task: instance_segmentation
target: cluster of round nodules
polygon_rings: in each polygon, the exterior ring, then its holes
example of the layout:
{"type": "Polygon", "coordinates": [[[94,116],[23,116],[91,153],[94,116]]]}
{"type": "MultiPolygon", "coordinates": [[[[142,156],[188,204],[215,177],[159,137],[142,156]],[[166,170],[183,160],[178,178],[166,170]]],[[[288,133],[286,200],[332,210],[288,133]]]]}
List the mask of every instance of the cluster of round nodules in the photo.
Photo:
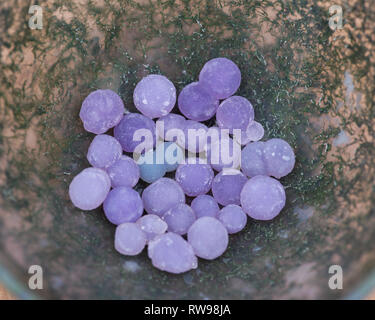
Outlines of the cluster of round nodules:
{"type": "Polygon", "coordinates": [[[149,75],[142,79],[135,88],[133,98],[134,104],[141,113],[126,113],[122,99],[111,90],[96,90],[83,101],[80,116],[86,130],[96,134],[88,149],[87,158],[92,167],[85,169],[73,178],[69,188],[69,195],[74,205],[83,210],[93,210],[101,205],[108,220],[116,226],[114,246],[118,252],[125,255],[138,255],[147,245],[149,257],[156,268],[171,273],[182,273],[198,267],[198,258],[212,260],[222,255],[227,248],[230,234],[240,232],[246,225],[249,216],[256,220],[270,220],[277,216],[285,205],[286,198],[284,188],[278,180],[292,171],[295,160],[293,149],[283,139],[271,139],[262,143],[264,132],[262,125],[254,120],[255,116],[252,104],[244,97],[235,94],[241,84],[241,73],[236,64],[227,58],[216,58],[207,62],[200,72],[199,81],[188,84],[177,97],[173,83],[162,75],[149,75]],[[140,179],[149,184],[140,195],[134,188],[140,179]],[[217,125],[209,128],[202,122],[215,116],[217,125]],[[171,113],[177,101],[180,114],[171,113]],[[113,127],[114,137],[106,132],[113,127]],[[225,155],[224,149],[231,150],[231,154],[225,155]]]}

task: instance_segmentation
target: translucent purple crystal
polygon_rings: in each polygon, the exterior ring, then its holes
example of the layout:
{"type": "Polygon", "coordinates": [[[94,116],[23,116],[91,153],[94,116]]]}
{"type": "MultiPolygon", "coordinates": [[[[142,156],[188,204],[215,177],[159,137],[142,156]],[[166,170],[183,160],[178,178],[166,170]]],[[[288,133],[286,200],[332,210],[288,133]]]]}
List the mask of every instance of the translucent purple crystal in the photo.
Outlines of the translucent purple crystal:
{"type": "Polygon", "coordinates": [[[239,96],[233,96],[221,102],[217,110],[216,117],[218,126],[223,129],[229,129],[230,133],[232,133],[234,129],[240,129],[245,131],[250,123],[254,120],[254,110],[252,105],[246,98],[239,96]]]}
{"type": "Polygon", "coordinates": [[[144,189],[142,196],[144,207],[147,213],[162,216],[166,211],[180,203],[185,203],[185,195],[182,189],[179,184],[175,181],[169,178],[161,178],[144,189]]]}
{"type": "Polygon", "coordinates": [[[192,269],[196,269],[198,265],[198,261],[190,244],[179,235],[171,232],[166,233],[157,237],[148,244],[148,256],[151,258],[153,266],[163,271],[178,274],[188,271],[192,269]]]}
{"type": "Polygon", "coordinates": [[[127,187],[118,187],[111,190],[108,195],[104,202],[103,206],[104,212],[108,220],[112,223],[118,225],[127,222],[134,222],[138,220],[141,216],[143,212],[143,206],[142,201],[139,195],[136,191],[131,188],[127,187]]]}
{"type": "Polygon", "coordinates": [[[147,140],[147,146],[144,146],[146,150],[153,148],[156,142],[155,123],[150,119],[140,114],[136,113],[131,113],[124,116],[118,125],[114,128],[114,134],[115,138],[119,141],[124,151],[129,152],[135,151],[135,149],[142,141],[147,140]],[[139,138],[137,142],[134,136],[136,132],[141,136],[142,136],[144,132],[146,138],[139,138]],[[137,131],[137,130],[144,129],[141,131],[137,131]]]}
{"type": "Polygon", "coordinates": [[[80,112],[80,117],[83,123],[85,130],[96,134],[100,134],[104,133],[118,124],[123,116],[125,110],[124,105],[120,97],[114,92],[110,90],[96,90],[88,95],[83,102],[80,112]]]}
{"type": "Polygon", "coordinates": [[[148,242],[149,241],[153,240],[156,236],[163,234],[167,231],[168,227],[167,223],[160,218],[159,216],[152,214],[146,214],[137,220],[137,224],[145,234],[148,242]]]}
{"type": "Polygon", "coordinates": [[[139,167],[138,166],[133,159],[123,154],[114,164],[107,169],[107,173],[111,179],[112,186],[113,188],[122,186],[129,187],[134,187],[138,182],[140,175],[139,167]]]}
{"type": "Polygon", "coordinates": [[[291,172],[294,166],[295,162],[295,156],[293,150],[289,144],[285,140],[274,138],[276,139],[271,139],[266,142],[265,143],[263,152],[263,156],[265,163],[267,169],[268,175],[278,178],[285,176],[291,172]]]}
{"type": "Polygon", "coordinates": [[[189,119],[197,121],[206,121],[214,116],[219,105],[219,100],[215,98],[211,95],[209,91],[203,86],[198,82],[194,82],[184,87],[179,95],[178,100],[178,106],[182,114],[189,119]]]}
{"type": "Polygon", "coordinates": [[[242,150],[241,157],[241,169],[244,174],[249,177],[253,177],[257,175],[268,175],[263,156],[263,151],[265,146],[265,142],[256,142],[250,143],[242,150]]]}
{"type": "Polygon", "coordinates": [[[181,203],[169,209],[163,216],[163,220],[168,224],[168,231],[181,235],[186,234],[189,228],[196,219],[195,214],[192,208],[186,204],[181,203]]]}
{"type": "Polygon", "coordinates": [[[242,174],[239,170],[231,169],[226,170],[222,171],[218,174],[215,177],[212,184],[212,190],[213,196],[218,203],[224,206],[231,204],[240,204],[240,195],[242,188],[247,181],[246,176],[242,174]]]}
{"type": "Polygon", "coordinates": [[[88,149],[87,158],[90,164],[94,167],[100,168],[104,169],[107,168],[113,164],[119,159],[122,154],[122,148],[120,144],[116,139],[111,136],[104,134],[95,136],[88,149]]]}
{"type": "Polygon", "coordinates": [[[160,138],[166,141],[177,141],[177,137],[184,131],[182,131],[185,125],[186,120],[183,116],[172,113],[169,113],[169,114],[160,118],[156,121],[156,127],[158,135],[160,138]]]}
{"type": "Polygon", "coordinates": [[[247,216],[240,206],[231,204],[232,205],[228,205],[221,209],[218,215],[218,218],[226,228],[229,234],[233,234],[238,232],[242,230],[245,226],[247,222],[247,216]]]}
{"type": "Polygon", "coordinates": [[[245,184],[241,192],[241,205],[244,211],[252,218],[258,220],[270,220],[277,216],[285,205],[286,197],[284,189],[280,182],[273,178],[266,176],[260,176],[260,175],[252,178],[245,184]]]}
{"type": "Polygon", "coordinates": [[[198,152],[202,152],[204,149],[206,144],[206,140],[208,129],[204,124],[193,120],[186,120],[183,130],[184,135],[178,137],[177,142],[184,149],[194,153],[198,152]]]}
{"type": "Polygon", "coordinates": [[[173,108],[176,102],[176,91],[175,87],[172,82],[165,77],[165,76],[153,74],[143,78],[136,86],[133,96],[134,103],[137,109],[143,114],[148,117],[152,119],[161,117],[167,115],[173,108]]]}
{"type": "Polygon", "coordinates": [[[115,234],[115,248],[120,254],[132,256],[137,255],[142,252],[146,244],[146,235],[137,224],[133,223],[124,223],[117,226],[115,234]]]}
{"type": "Polygon", "coordinates": [[[193,210],[197,218],[202,218],[200,217],[207,216],[216,217],[220,209],[216,201],[212,196],[208,195],[199,195],[198,197],[194,198],[192,202],[191,203],[191,207],[193,210]]]}
{"type": "Polygon", "coordinates": [[[82,210],[91,210],[95,209],[101,205],[106,198],[110,189],[111,184],[110,179],[106,172],[101,169],[97,168],[86,168],[77,175],[73,179],[69,187],[69,195],[72,202],[74,206],[82,210]]]}
{"type": "Polygon", "coordinates": [[[239,69],[235,63],[230,60],[226,58],[215,58],[206,62],[201,71],[199,76],[199,80],[202,85],[217,99],[223,99],[227,98],[235,93],[239,87],[241,82],[241,74],[239,69]]]}
{"type": "Polygon", "coordinates": [[[192,246],[194,251],[197,256],[208,260],[212,260],[218,257],[224,253],[228,245],[228,233],[224,225],[220,221],[215,218],[209,217],[202,217],[195,221],[188,231],[188,241],[192,246]]]}
{"type": "Polygon", "coordinates": [[[258,141],[262,139],[264,135],[264,129],[262,125],[258,122],[254,121],[252,121],[245,130],[241,132],[241,136],[240,140],[238,135],[234,135],[235,139],[235,141],[241,144],[242,145],[246,145],[252,141],[258,141]]]}

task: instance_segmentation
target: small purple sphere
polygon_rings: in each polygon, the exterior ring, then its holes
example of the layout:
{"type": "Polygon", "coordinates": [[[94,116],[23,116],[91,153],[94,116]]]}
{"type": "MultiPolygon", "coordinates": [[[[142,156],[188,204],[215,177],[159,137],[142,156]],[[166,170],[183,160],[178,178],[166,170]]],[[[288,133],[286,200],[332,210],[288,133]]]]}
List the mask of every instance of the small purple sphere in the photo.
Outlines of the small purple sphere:
{"type": "Polygon", "coordinates": [[[168,227],[167,223],[160,218],[159,216],[152,214],[146,214],[137,220],[137,224],[146,235],[147,241],[151,241],[152,240],[157,236],[163,234],[167,231],[168,227]]]}
{"type": "Polygon", "coordinates": [[[191,245],[179,235],[171,232],[166,233],[157,237],[149,243],[148,250],[148,256],[151,258],[153,266],[163,271],[178,274],[197,268],[198,264],[198,260],[191,245]]]}
{"type": "Polygon", "coordinates": [[[80,117],[84,125],[85,130],[96,134],[100,134],[104,133],[115,126],[119,123],[125,111],[124,105],[120,97],[116,93],[111,90],[96,90],[88,95],[83,102],[80,112],[80,117]]]}
{"type": "Polygon", "coordinates": [[[133,96],[134,103],[137,109],[143,114],[148,117],[152,119],[161,117],[167,115],[173,108],[176,102],[176,89],[172,82],[164,76],[160,75],[153,74],[143,78],[136,86],[133,96]]]}
{"type": "Polygon", "coordinates": [[[168,231],[181,235],[185,235],[192,224],[196,219],[195,214],[192,208],[186,204],[181,203],[169,209],[163,216],[163,220],[168,224],[168,231]]]}
{"type": "Polygon", "coordinates": [[[241,169],[244,174],[249,177],[253,177],[257,175],[268,175],[265,163],[263,156],[263,151],[266,143],[258,141],[258,142],[249,143],[242,151],[241,156],[241,169]]]}
{"type": "Polygon", "coordinates": [[[122,154],[122,148],[120,144],[116,139],[109,135],[103,134],[95,136],[88,149],[87,158],[90,164],[94,167],[105,169],[109,167],[113,164],[119,159],[122,154]]]}
{"type": "Polygon", "coordinates": [[[266,176],[260,176],[260,175],[252,178],[245,184],[241,192],[241,205],[244,211],[252,218],[258,220],[270,220],[277,216],[285,205],[286,197],[284,189],[280,182],[273,178],[266,176]]]}
{"type": "Polygon", "coordinates": [[[185,195],[182,189],[179,184],[175,181],[169,178],[161,178],[156,181],[144,189],[142,196],[144,207],[147,213],[151,214],[155,214],[161,217],[166,211],[180,203],[185,203],[185,195]]]}
{"type": "Polygon", "coordinates": [[[236,134],[234,134],[235,140],[237,142],[241,144],[242,145],[246,145],[251,142],[254,141],[258,141],[262,139],[264,135],[264,129],[262,125],[258,122],[254,121],[252,121],[245,130],[241,132],[241,136],[240,140],[236,134]]]}
{"type": "MultiPolygon", "coordinates": [[[[175,177],[177,181],[185,193],[187,195],[192,197],[207,193],[211,188],[212,182],[214,177],[214,173],[210,165],[206,164],[202,164],[198,163],[199,159],[193,159],[195,163],[188,163],[180,165],[177,169],[175,177]]],[[[190,158],[188,161],[192,161],[190,158]]]]}
{"type": "Polygon", "coordinates": [[[117,226],[115,234],[115,248],[120,254],[132,256],[137,255],[142,252],[146,244],[146,235],[137,224],[133,223],[124,223],[117,226]]]}
{"type": "Polygon", "coordinates": [[[221,209],[218,215],[218,220],[220,220],[227,229],[229,234],[233,234],[238,232],[242,230],[245,226],[247,222],[247,216],[240,206],[236,205],[229,205],[221,209]]]}
{"type": "Polygon", "coordinates": [[[111,183],[113,188],[122,186],[129,187],[134,187],[138,182],[140,175],[140,171],[138,166],[133,159],[123,154],[114,164],[107,169],[108,174],[111,179],[111,183]]]}
{"type": "Polygon", "coordinates": [[[143,206],[142,201],[139,195],[136,191],[131,188],[127,187],[118,187],[111,190],[108,195],[105,201],[103,206],[104,212],[108,220],[112,223],[118,225],[127,222],[134,222],[138,220],[138,218],[142,216],[143,210],[143,206]]]}
{"type": "Polygon", "coordinates": [[[235,63],[230,60],[226,58],[215,58],[206,62],[201,71],[199,76],[199,80],[202,85],[217,99],[224,99],[229,97],[235,93],[239,87],[241,82],[241,73],[239,69],[235,63]]]}
{"type": "Polygon", "coordinates": [[[136,113],[129,113],[123,117],[119,124],[115,127],[114,132],[114,136],[120,143],[124,151],[129,152],[134,152],[137,146],[141,143],[146,144],[145,149],[148,150],[154,147],[156,140],[156,130],[155,123],[150,119],[140,114],[136,113]],[[135,139],[135,135],[136,131],[139,136],[139,139],[135,139]]]}
{"type": "Polygon", "coordinates": [[[194,211],[197,218],[202,218],[200,217],[207,216],[216,217],[220,209],[219,208],[218,204],[214,198],[212,196],[208,195],[199,195],[198,197],[194,198],[192,202],[191,203],[191,207],[194,211]]]}
{"type": "Polygon", "coordinates": [[[194,82],[184,87],[179,95],[178,100],[178,105],[179,109],[183,115],[189,119],[197,121],[205,121],[213,117],[215,114],[219,105],[219,100],[214,98],[199,82],[194,82]]]}
{"type": "Polygon", "coordinates": [[[77,175],[73,179],[69,187],[69,195],[72,202],[74,206],[82,210],[91,210],[95,209],[101,205],[106,198],[110,189],[111,184],[110,179],[108,175],[104,170],[97,168],[86,168],[77,175]]]}
{"type": "Polygon", "coordinates": [[[171,113],[169,113],[169,114],[160,118],[156,121],[156,128],[158,135],[162,140],[169,141],[177,141],[177,137],[181,135],[183,133],[183,129],[185,125],[186,119],[182,116],[177,114],[171,113]]]}
{"type": "Polygon", "coordinates": [[[188,231],[188,241],[191,245],[193,247],[194,251],[197,256],[208,260],[212,260],[218,257],[224,253],[228,245],[228,233],[224,225],[220,221],[215,218],[209,217],[202,217],[195,221],[188,231]]]}
{"type": "Polygon", "coordinates": [[[240,194],[243,187],[247,180],[246,176],[242,174],[239,170],[231,169],[226,169],[217,174],[214,179],[212,185],[212,190],[213,196],[218,203],[224,206],[231,204],[240,204],[240,194]]]}

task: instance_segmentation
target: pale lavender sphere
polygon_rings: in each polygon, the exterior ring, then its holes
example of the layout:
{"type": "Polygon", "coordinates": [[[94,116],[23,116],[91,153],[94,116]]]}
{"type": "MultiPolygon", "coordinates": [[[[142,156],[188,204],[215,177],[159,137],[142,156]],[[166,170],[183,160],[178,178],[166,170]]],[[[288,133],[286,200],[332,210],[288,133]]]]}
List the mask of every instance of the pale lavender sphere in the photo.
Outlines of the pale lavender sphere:
{"type": "Polygon", "coordinates": [[[197,268],[198,264],[198,260],[194,253],[194,251],[190,244],[179,235],[171,232],[168,232],[157,237],[153,240],[149,242],[148,249],[148,255],[152,262],[153,266],[163,271],[178,274],[197,268]]]}
{"type": "Polygon", "coordinates": [[[112,223],[118,225],[127,222],[134,222],[138,220],[138,218],[142,216],[143,210],[143,206],[142,201],[139,195],[136,191],[131,188],[127,187],[118,187],[111,190],[108,195],[104,202],[103,206],[104,212],[108,220],[112,223]]]}
{"type": "Polygon", "coordinates": [[[138,183],[140,175],[140,171],[138,166],[133,159],[123,154],[114,164],[107,169],[108,174],[111,179],[111,183],[113,188],[122,186],[129,187],[134,187],[138,183]]]}
{"type": "Polygon", "coordinates": [[[113,164],[119,159],[122,154],[122,148],[120,144],[116,139],[109,135],[103,134],[95,136],[88,149],[87,158],[90,164],[94,167],[105,169],[109,167],[113,164]]]}
{"type": "Polygon", "coordinates": [[[186,120],[183,116],[177,114],[171,113],[167,114],[167,115],[160,118],[156,121],[156,129],[159,137],[164,140],[167,141],[177,141],[177,137],[181,134],[185,124],[186,120]]]}
{"type": "Polygon", "coordinates": [[[263,151],[265,146],[265,142],[256,142],[250,143],[242,150],[241,157],[241,169],[244,174],[249,177],[253,177],[257,175],[268,175],[265,163],[263,156],[263,151]]]}
{"type": "Polygon", "coordinates": [[[284,140],[276,138],[266,141],[264,147],[263,156],[265,163],[267,169],[268,175],[273,176],[276,178],[280,178],[287,175],[293,170],[295,162],[295,157],[294,152],[290,145],[284,140]]]}
{"type": "Polygon", "coordinates": [[[202,218],[200,217],[207,216],[216,217],[220,209],[219,208],[218,204],[214,198],[212,196],[208,195],[199,195],[198,197],[194,198],[192,202],[191,203],[191,207],[194,211],[195,214],[197,218],[202,218]]]}
{"type": "Polygon", "coordinates": [[[226,228],[229,234],[233,234],[238,232],[242,230],[245,226],[247,222],[247,216],[240,206],[231,204],[233,205],[228,205],[221,209],[218,215],[218,220],[220,220],[226,228]]]}
{"type": "Polygon", "coordinates": [[[219,105],[219,100],[214,98],[207,89],[198,82],[194,82],[186,86],[185,86],[179,95],[178,100],[178,105],[179,109],[183,115],[189,119],[197,121],[205,121],[213,117],[215,114],[219,105]]]}
{"type": "Polygon", "coordinates": [[[85,130],[96,134],[100,134],[104,133],[118,124],[122,118],[125,111],[124,105],[120,97],[116,93],[111,90],[97,90],[89,94],[83,102],[80,112],[80,117],[84,125],[85,130]]]}
{"type": "Polygon", "coordinates": [[[181,203],[169,209],[163,216],[163,220],[168,224],[168,231],[181,235],[185,235],[192,224],[196,219],[195,213],[191,207],[183,203],[181,203]]]}
{"type": "Polygon", "coordinates": [[[104,170],[97,168],[86,168],[77,175],[74,178],[70,184],[69,189],[69,195],[72,202],[74,206],[82,210],[91,210],[95,209],[101,205],[106,198],[110,189],[111,184],[110,179],[106,172],[104,170]]]}
{"type": "Polygon", "coordinates": [[[136,223],[124,223],[116,226],[115,237],[115,248],[120,254],[132,256],[137,255],[142,252],[146,244],[146,235],[136,223]]]}
{"type": "MultiPolygon", "coordinates": [[[[177,168],[175,178],[185,193],[187,195],[192,197],[207,193],[211,188],[212,182],[214,178],[214,173],[210,165],[206,164],[202,164],[198,163],[199,159],[195,159],[195,163],[187,163],[181,165],[177,168]]],[[[191,159],[188,160],[191,161],[191,159]]]]}
{"type": "Polygon", "coordinates": [[[152,119],[161,117],[167,115],[173,108],[176,102],[176,89],[172,82],[165,77],[165,76],[153,74],[143,78],[136,86],[133,95],[134,104],[139,111],[146,116],[152,119]]]}
{"type": "Polygon", "coordinates": [[[186,120],[185,124],[183,128],[183,135],[178,136],[177,143],[184,149],[194,153],[198,152],[198,153],[203,151],[205,147],[206,143],[206,139],[208,130],[208,127],[202,123],[192,120],[186,120]]]}
{"type": "Polygon", "coordinates": [[[223,129],[229,129],[230,133],[232,133],[234,129],[246,130],[250,122],[254,121],[254,110],[252,105],[246,98],[239,96],[233,96],[221,102],[217,110],[216,117],[218,126],[223,129]]]}
{"type": "MultiPolygon", "coordinates": [[[[135,141],[134,137],[134,133],[138,130],[142,129],[146,133],[148,138],[147,141],[148,145],[147,145],[146,149],[152,149],[156,142],[156,132],[155,123],[150,119],[140,114],[136,113],[129,113],[123,117],[119,124],[114,128],[114,134],[115,138],[119,141],[124,151],[129,152],[133,152],[138,145],[143,142],[145,138],[140,138],[140,141],[135,141]]],[[[137,132],[142,133],[141,130],[137,132]]]]}
{"type": "Polygon", "coordinates": [[[146,214],[137,220],[137,224],[145,234],[148,242],[149,241],[153,240],[156,236],[163,234],[167,231],[168,227],[167,223],[160,218],[159,216],[152,214],[146,214]]]}
{"type": "Polygon", "coordinates": [[[240,140],[238,135],[234,134],[235,140],[237,142],[241,144],[242,145],[246,145],[251,142],[254,141],[258,141],[262,139],[264,135],[264,129],[262,125],[258,122],[254,121],[252,121],[245,130],[241,132],[241,136],[240,140]]]}
{"type": "Polygon", "coordinates": [[[156,181],[144,189],[142,196],[144,207],[147,213],[151,214],[155,214],[161,217],[166,211],[180,203],[185,203],[185,196],[184,192],[180,186],[177,182],[169,178],[161,178],[156,181]]]}
{"type": "Polygon", "coordinates": [[[218,257],[224,253],[228,245],[228,233],[226,228],[220,221],[215,218],[211,217],[202,217],[195,221],[188,231],[188,241],[191,245],[193,247],[194,251],[197,256],[208,260],[212,260],[218,257]]]}
{"type": "Polygon", "coordinates": [[[241,205],[244,211],[252,218],[258,220],[270,220],[277,216],[285,205],[286,199],[284,188],[279,181],[271,177],[258,175],[252,178],[245,184],[241,192],[241,205]]]}
{"type": "Polygon", "coordinates": [[[239,170],[232,169],[222,170],[219,174],[218,173],[215,177],[212,184],[212,190],[213,196],[218,203],[224,206],[231,204],[240,204],[240,194],[243,187],[247,180],[246,176],[242,174],[239,170]]]}
{"type": "Polygon", "coordinates": [[[207,88],[216,99],[224,99],[229,97],[235,93],[239,87],[241,82],[241,73],[238,67],[235,63],[230,60],[226,58],[216,58],[206,62],[201,71],[199,76],[199,80],[201,84],[207,88]]]}

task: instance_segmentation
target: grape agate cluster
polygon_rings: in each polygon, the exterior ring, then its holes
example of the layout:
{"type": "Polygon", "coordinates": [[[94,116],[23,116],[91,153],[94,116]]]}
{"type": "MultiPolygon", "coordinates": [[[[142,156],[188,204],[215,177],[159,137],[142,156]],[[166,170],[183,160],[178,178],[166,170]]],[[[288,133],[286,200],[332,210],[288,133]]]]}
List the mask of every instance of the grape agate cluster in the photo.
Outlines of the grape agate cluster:
{"type": "Polygon", "coordinates": [[[178,95],[172,82],[164,76],[154,74],[146,76],[136,85],[133,96],[134,105],[140,113],[130,113],[126,111],[122,99],[112,90],[96,90],[85,99],[81,108],[80,117],[86,130],[96,135],[89,146],[87,159],[91,166],[74,177],[69,187],[69,195],[74,206],[82,210],[94,210],[102,205],[106,218],[115,226],[114,247],[120,254],[132,256],[141,253],[146,247],[153,266],[167,272],[179,274],[198,267],[198,258],[213,260],[222,255],[228,247],[229,235],[240,232],[247,224],[248,216],[255,220],[270,220],[276,217],[285,205],[286,197],[284,188],[278,180],[291,172],[295,163],[294,151],[286,141],[276,138],[260,142],[265,132],[261,124],[255,121],[254,108],[248,99],[236,94],[241,82],[241,72],[237,65],[227,58],[216,58],[206,62],[199,75],[199,80],[184,87],[178,95]],[[140,179],[149,184],[140,194],[135,188],[140,179]],[[202,122],[216,117],[216,126],[208,127],[202,122]],[[171,113],[177,103],[180,114],[171,113]],[[113,136],[108,133],[113,128],[113,136]]]}

